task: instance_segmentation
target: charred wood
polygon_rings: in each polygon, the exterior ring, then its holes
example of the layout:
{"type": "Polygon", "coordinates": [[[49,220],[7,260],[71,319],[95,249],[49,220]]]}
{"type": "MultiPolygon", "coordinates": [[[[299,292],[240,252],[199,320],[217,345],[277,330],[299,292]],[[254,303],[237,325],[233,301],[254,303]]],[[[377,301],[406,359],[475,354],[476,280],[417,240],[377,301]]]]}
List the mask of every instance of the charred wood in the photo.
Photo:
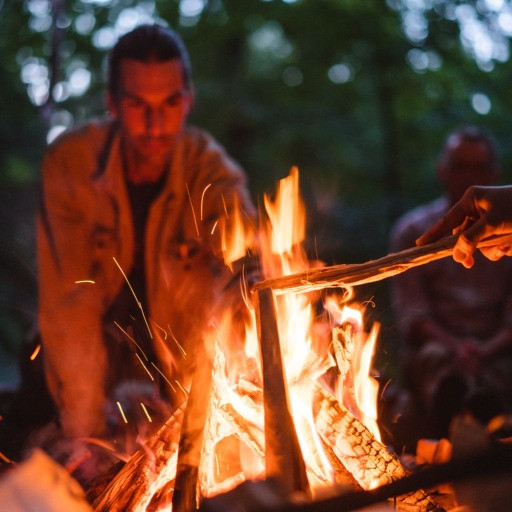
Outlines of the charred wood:
{"type": "MultiPolygon", "coordinates": [[[[376,439],[371,432],[333,397],[317,385],[315,402],[319,408],[315,411],[316,425],[319,433],[324,440],[332,449],[335,454],[364,490],[376,485],[383,485],[409,475],[396,456],[390,453],[385,446],[376,439]]],[[[433,511],[441,512],[442,510],[426,492],[420,489],[411,494],[398,497],[398,510],[433,511]]]]}
{"type": "Polygon", "coordinates": [[[126,512],[145,511],[152,499],[153,495],[175,478],[176,462],[181,425],[183,417],[185,405],[182,405],[154,435],[151,439],[132,456],[93,504],[95,512],[126,512]]]}
{"type": "Polygon", "coordinates": [[[212,378],[212,364],[204,349],[203,345],[196,347],[196,363],[190,393],[184,414],[179,442],[175,487],[172,499],[172,511],[177,512],[189,512],[197,508],[200,495],[198,488],[198,476],[201,457],[201,450],[210,394],[212,378]]]}

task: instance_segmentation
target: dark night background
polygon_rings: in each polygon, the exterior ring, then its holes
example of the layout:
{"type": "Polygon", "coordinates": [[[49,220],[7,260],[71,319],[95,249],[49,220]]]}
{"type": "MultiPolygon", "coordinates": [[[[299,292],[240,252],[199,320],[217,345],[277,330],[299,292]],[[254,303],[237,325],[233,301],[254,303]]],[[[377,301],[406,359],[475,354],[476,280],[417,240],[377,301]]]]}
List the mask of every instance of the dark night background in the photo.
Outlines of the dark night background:
{"type": "MultiPolygon", "coordinates": [[[[464,123],[486,127],[495,137],[503,170],[502,183],[511,182],[512,150],[510,143],[512,100],[509,38],[512,34],[512,8],[510,0],[146,0],[0,0],[0,386],[17,385],[16,358],[21,346],[36,327],[36,274],[34,262],[34,221],[41,156],[48,141],[62,130],[103,112],[105,56],[118,35],[149,19],[161,19],[181,33],[190,51],[198,101],[190,121],[210,130],[247,171],[254,200],[258,203],[264,192],[273,192],[278,180],[287,175],[292,164],[299,166],[302,192],[308,211],[308,253],[330,264],[360,262],[386,255],[389,230],[396,217],[413,206],[436,197],[441,192],[434,175],[435,159],[447,134],[464,123]]],[[[357,288],[358,300],[369,301],[367,320],[382,322],[378,367],[392,377],[399,343],[386,282],[357,288]]]]}

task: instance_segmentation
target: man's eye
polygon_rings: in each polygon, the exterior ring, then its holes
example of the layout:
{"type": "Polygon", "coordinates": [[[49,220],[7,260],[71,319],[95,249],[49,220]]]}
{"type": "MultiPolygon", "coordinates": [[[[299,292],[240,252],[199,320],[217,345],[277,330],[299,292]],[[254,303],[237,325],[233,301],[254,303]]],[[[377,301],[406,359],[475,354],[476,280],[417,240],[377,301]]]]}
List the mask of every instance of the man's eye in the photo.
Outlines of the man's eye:
{"type": "Polygon", "coordinates": [[[174,107],[178,106],[181,102],[182,98],[181,96],[175,96],[168,98],[165,102],[167,106],[174,107]]]}
{"type": "Polygon", "coordinates": [[[126,107],[134,109],[141,108],[143,107],[143,103],[140,101],[136,99],[125,99],[125,101],[124,103],[126,107]]]}

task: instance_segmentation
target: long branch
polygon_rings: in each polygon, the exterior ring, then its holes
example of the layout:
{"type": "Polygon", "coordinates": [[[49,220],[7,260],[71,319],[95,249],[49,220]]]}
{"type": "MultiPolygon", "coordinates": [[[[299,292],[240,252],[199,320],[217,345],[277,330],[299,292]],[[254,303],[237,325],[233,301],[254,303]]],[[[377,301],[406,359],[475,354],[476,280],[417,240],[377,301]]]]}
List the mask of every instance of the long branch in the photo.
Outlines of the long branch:
{"type": "MultiPolygon", "coordinates": [[[[354,286],[382,280],[410,269],[440,259],[451,256],[457,239],[459,235],[453,235],[430,244],[411,248],[396,253],[392,253],[378,259],[359,264],[349,264],[312,268],[300,273],[269,279],[257,283],[253,286],[252,291],[270,288],[277,294],[289,292],[306,292],[331,287],[339,287],[354,286]]],[[[512,246],[512,235],[498,235],[483,240],[479,243],[478,248],[500,245],[505,246],[512,246]]]]}

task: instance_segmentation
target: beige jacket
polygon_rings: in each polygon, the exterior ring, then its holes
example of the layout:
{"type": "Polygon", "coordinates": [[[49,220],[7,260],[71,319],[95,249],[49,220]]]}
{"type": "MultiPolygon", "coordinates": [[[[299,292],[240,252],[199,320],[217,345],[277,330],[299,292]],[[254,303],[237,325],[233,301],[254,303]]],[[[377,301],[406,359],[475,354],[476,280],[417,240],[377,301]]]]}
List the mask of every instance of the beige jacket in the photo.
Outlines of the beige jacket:
{"type": "MultiPolygon", "coordinates": [[[[45,372],[50,391],[58,406],[63,430],[71,436],[100,435],[103,428],[104,385],[108,365],[101,324],[102,317],[123,283],[123,272],[128,276],[133,262],[134,237],[130,206],[122,168],[119,133],[112,121],[103,121],[65,134],[49,147],[43,163],[41,208],[38,220],[39,318],[44,350],[45,372]]],[[[210,136],[198,130],[186,128],[177,144],[163,190],[152,205],[148,215],[145,250],[148,307],[147,316],[160,366],[168,378],[176,379],[186,386],[191,367],[194,340],[206,324],[210,310],[230,275],[219,259],[219,229],[211,234],[214,224],[229,212],[236,197],[250,217],[255,213],[247,192],[244,174],[210,136]],[[170,331],[189,355],[183,357],[170,331]]]]}

